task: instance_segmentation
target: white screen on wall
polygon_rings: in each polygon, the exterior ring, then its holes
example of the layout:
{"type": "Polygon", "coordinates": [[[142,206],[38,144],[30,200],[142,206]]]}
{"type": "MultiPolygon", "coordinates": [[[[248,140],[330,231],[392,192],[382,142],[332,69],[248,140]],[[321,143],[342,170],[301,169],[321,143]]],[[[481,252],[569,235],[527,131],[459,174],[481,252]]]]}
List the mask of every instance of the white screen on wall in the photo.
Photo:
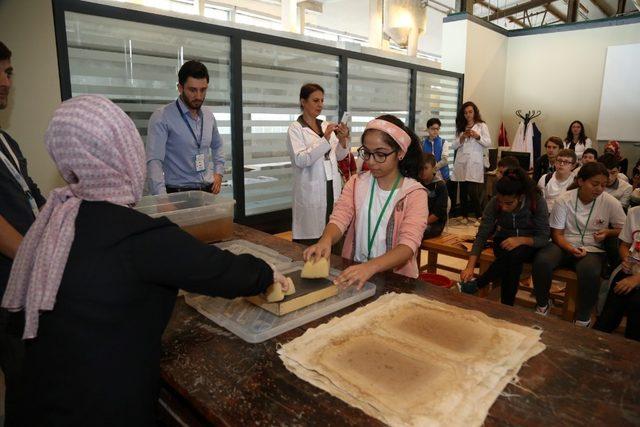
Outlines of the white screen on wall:
{"type": "Polygon", "coordinates": [[[597,136],[599,140],[640,141],[640,73],[640,44],[627,44],[629,45],[608,46],[603,82],[597,136]]]}

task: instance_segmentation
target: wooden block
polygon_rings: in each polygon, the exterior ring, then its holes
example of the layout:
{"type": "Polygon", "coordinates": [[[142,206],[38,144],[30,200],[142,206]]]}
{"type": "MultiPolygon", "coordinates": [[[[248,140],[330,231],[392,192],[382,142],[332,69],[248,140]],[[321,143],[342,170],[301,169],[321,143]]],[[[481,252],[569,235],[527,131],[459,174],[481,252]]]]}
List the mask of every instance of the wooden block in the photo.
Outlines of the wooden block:
{"type": "Polygon", "coordinates": [[[316,279],[301,278],[301,269],[286,275],[293,281],[296,291],[293,295],[285,295],[283,300],[276,302],[268,302],[264,294],[245,298],[250,302],[262,308],[279,316],[281,316],[323,300],[332,297],[338,293],[338,287],[329,279],[324,278],[316,279]]]}

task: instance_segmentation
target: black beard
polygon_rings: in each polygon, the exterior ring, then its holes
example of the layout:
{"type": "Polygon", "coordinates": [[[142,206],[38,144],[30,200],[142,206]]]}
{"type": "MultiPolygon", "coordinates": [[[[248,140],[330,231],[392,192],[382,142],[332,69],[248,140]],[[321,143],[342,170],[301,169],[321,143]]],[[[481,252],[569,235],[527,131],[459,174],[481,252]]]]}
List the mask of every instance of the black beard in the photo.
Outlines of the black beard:
{"type": "Polygon", "coordinates": [[[183,94],[180,94],[180,97],[185,104],[188,108],[196,110],[200,110],[202,103],[201,105],[197,107],[193,106],[189,100],[184,96],[184,92],[183,94]]]}

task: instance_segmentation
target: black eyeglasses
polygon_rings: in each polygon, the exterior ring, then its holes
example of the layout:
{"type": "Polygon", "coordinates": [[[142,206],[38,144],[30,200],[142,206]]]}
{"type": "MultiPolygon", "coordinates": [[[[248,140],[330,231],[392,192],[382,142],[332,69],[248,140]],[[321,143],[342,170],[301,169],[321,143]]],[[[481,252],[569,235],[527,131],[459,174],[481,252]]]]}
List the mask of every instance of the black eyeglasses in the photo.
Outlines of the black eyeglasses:
{"type": "Polygon", "coordinates": [[[368,161],[371,156],[373,156],[374,160],[379,163],[385,163],[387,157],[397,152],[395,150],[389,153],[384,153],[376,151],[377,152],[370,152],[364,147],[360,147],[357,151],[359,156],[365,161],[368,161]]]}
{"type": "Polygon", "coordinates": [[[440,127],[437,127],[433,126],[427,129],[429,129],[435,131],[439,131],[440,129],[440,127]]]}

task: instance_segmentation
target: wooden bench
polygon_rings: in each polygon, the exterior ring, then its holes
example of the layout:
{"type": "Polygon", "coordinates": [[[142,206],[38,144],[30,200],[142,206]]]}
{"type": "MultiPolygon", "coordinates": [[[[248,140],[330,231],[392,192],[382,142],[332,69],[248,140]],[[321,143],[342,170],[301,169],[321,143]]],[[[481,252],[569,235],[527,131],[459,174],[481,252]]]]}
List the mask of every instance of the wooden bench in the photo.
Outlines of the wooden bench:
{"type": "MultiPolygon", "coordinates": [[[[445,255],[456,258],[468,260],[469,254],[465,248],[459,244],[463,241],[460,236],[448,233],[444,233],[434,238],[423,240],[421,250],[427,251],[427,264],[423,268],[421,265],[421,251],[418,252],[417,259],[421,271],[425,270],[430,273],[436,273],[437,268],[458,273],[462,270],[438,263],[438,255],[445,255]]],[[[578,286],[576,273],[568,269],[561,268],[554,270],[552,278],[566,283],[564,293],[551,293],[551,297],[555,300],[562,300],[563,302],[561,314],[564,320],[573,321],[575,312],[578,286]]],[[[495,260],[493,249],[490,248],[482,250],[478,261],[479,271],[480,274],[484,273],[495,260]]],[[[530,274],[531,270],[531,264],[525,264],[522,272],[530,274]]],[[[488,290],[483,294],[486,296],[490,295],[492,290],[488,290]]],[[[500,283],[496,283],[491,285],[494,290],[500,283]]],[[[525,289],[530,290],[530,288],[521,286],[520,289],[525,289]]]]}

